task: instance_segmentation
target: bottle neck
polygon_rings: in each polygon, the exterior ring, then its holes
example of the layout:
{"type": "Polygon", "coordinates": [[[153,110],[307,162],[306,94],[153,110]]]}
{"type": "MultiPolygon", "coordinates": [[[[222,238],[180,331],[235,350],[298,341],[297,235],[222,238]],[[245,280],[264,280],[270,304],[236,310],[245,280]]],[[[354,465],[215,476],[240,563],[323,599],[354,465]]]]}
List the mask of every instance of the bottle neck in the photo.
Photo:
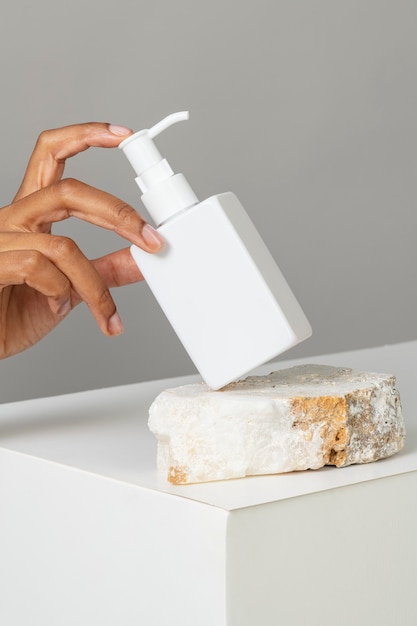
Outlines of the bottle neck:
{"type": "MultiPolygon", "coordinates": [[[[135,180],[143,192],[142,201],[157,227],[166,222],[175,216],[198,204],[199,200],[186,179],[182,174],[169,175],[156,182],[154,173],[151,175],[153,184],[148,187],[150,179],[149,174],[145,181],[144,178],[146,172],[135,180]]],[[[163,165],[166,174],[167,169],[163,165]]]]}

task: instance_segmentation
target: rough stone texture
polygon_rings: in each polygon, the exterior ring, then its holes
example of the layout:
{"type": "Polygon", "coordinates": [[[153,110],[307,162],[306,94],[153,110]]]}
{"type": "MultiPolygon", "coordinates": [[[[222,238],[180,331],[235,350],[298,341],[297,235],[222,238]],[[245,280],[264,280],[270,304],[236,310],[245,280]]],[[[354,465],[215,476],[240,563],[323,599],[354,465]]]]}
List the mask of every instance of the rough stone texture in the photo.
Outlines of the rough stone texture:
{"type": "Polygon", "coordinates": [[[356,463],[367,463],[393,455],[404,446],[405,432],[399,394],[395,387],[395,377],[391,375],[364,372],[360,374],[349,369],[318,365],[305,365],[271,373],[267,376],[251,377],[229,385],[220,391],[213,391],[203,384],[193,384],[166,390],[157,397],[150,408],[149,427],[158,440],[158,469],[171,483],[182,484],[320,468],[325,465],[345,466],[356,463]]]}

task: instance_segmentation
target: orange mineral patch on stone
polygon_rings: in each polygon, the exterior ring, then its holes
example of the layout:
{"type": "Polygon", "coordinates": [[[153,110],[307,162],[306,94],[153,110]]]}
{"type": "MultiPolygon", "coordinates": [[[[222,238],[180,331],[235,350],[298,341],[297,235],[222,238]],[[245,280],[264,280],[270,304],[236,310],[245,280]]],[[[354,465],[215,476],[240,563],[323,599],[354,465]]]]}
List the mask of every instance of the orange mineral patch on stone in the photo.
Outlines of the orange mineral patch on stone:
{"type": "Polygon", "coordinates": [[[346,447],[350,441],[347,427],[348,417],[348,405],[345,397],[331,396],[309,397],[298,396],[291,399],[291,411],[294,418],[293,427],[303,431],[304,436],[307,440],[311,440],[314,431],[319,425],[320,429],[320,435],[323,441],[323,465],[328,464],[342,466],[346,459],[346,447]]]}
{"type": "Polygon", "coordinates": [[[185,484],[188,482],[188,472],[186,467],[180,467],[170,466],[168,472],[168,478],[167,476],[169,482],[176,485],[185,484]]]}

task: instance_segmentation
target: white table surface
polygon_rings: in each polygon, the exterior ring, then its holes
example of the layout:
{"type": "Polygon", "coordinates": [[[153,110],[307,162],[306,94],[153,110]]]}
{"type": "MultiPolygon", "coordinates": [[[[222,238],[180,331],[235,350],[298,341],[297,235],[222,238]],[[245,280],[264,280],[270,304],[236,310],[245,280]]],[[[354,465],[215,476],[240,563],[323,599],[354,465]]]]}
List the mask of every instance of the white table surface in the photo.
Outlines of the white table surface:
{"type": "Polygon", "coordinates": [[[327,467],[317,471],[308,471],[271,476],[263,476],[186,486],[173,486],[157,475],[155,466],[156,456],[156,441],[147,428],[148,408],[158,393],[166,388],[200,380],[195,376],[161,380],[0,405],[0,454],[29,455],[42,459],[46,463],[55,463],[140,487],[190,499],[230,511],[417,470],[417,341],[393,345],[269,364],[256,371],[261,374],[302,363],[318,363],[348,367],[363,371],[385,372],[396,375],[407,429],[406,447],[392,458],[365,465],[350,466],[346,468],[327,467]]]}

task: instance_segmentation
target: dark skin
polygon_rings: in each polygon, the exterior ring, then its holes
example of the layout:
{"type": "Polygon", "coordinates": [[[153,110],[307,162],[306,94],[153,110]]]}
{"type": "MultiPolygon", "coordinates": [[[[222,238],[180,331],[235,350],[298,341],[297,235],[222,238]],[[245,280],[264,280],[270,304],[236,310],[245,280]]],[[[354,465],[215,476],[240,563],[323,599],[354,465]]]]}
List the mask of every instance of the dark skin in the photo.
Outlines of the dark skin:
{"type": "Polygon", "coordinates": [[[87,123],[43,132],[37,142],[18,193],[11,204],[0,209],[0,358],[8,357],[32,346],[48,333],[80,302],[85,301],[101,330],[107,336],[118,335],[124,330],[109,288],[130,284],[143,279],[127,247],[95,260],[88,260],[71,238],[51,234],[53,223],[74,217],[113,231],[151,254],[157,252],[164,245],[161,237],[133,208],[114,196],[75,180],[62,178],[66,160],[91,146],[111,148],[119,145],[132,132],[127,128],[100,123],[87,123]]]}

